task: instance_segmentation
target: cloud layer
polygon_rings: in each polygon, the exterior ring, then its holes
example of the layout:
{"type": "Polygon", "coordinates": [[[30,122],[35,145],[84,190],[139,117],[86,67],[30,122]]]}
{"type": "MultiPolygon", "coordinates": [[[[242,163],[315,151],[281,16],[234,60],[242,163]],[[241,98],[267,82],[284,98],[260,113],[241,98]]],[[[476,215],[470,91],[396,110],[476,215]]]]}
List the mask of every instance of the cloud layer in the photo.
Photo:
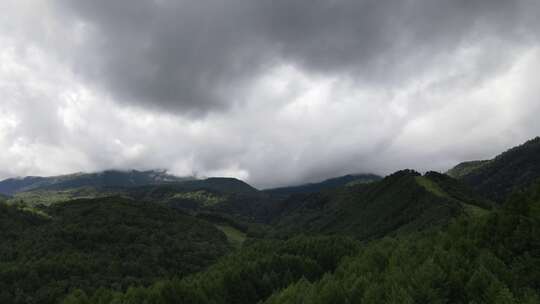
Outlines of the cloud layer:
{"type": "Polygon", "coordinates": [[[0,21],[0,143],[0,177],[31,174],[49,174],[117,168],[166,168],[177,174],[228,175],[244,178],[260,187],[315,180],[333,175],[369,171],[383,174],[406,167],[443,170],[462,160],[489,157],[540,132],[535,114],[540,110],[539,93],[536,82],[540,65],[539,34],[540,4],[532,0],[489,0],[449,1],[417,0],[362,1],[352,0],[174,1],[170,0],[68,1],[7,0],[0,7],[12,17],[0,21]]]}

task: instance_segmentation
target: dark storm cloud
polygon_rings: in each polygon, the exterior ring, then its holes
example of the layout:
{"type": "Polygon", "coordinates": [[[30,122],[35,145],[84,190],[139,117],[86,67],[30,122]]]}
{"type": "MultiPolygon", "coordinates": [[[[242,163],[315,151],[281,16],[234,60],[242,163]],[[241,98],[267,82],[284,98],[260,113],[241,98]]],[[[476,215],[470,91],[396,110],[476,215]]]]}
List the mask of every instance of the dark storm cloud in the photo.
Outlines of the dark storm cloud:
{"type": "Polygon", "coordinates": [[[311,73],[350,78],[356,81],[373,85],[394,85],[409,81],[415,75],[461,48],[476,44],[481,39],[525,40],[535,33],[532,28],[536,11],[529,9],[535,2],[496,0],[439,1],[427,0],[325,0],[284,0],[174,1],[120,0],[70,1],[58,1],[62,10],[60,16],[69,20],[72,27],[84,22],[82,42],[75,45],[74,60],[77,72],[106,88],[119,101],[137,104],[152,108],[199,114],[216,109],[224,109],[240,101],[237,93],[268,69],[277,64],[291,64],[311,73]]]}
{"type": "Polygon", "coordinates": [[[45,175],[116,168],[131,169],[167,168],[176,174],[222,175],[240,177],[257,186],[266,187],[317,180],[348,173],[369,172],[384,174],[407,167],[422,170],[444,170],[463,160],[486,158],[540,134],[538,88],[540,65],[540,1],[534,0],[205,0],[54,0],[0,0],[0,11],[10,18],[0,18],[0,165],[0,178],[21,175],[45,175]]]}

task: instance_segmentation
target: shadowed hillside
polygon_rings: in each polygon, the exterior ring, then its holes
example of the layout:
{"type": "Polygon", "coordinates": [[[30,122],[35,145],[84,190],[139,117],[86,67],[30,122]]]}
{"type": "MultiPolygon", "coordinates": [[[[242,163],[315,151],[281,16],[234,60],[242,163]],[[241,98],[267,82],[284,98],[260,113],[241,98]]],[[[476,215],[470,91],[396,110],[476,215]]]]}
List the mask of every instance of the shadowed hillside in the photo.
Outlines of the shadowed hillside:
{"type": "Polygon", "coordinates": [[[351,235],[363,239],[370,239],[402,231],[414,231],[448,222],[452,218],[462,213],[465,207],[462,203],[477,204],[476,198],[472,193],[455,186],[451,178],[447,179],[434,173],[423,176],[413,171],[405,170],[393,174],[378,182],[340,188],[336,190],[310,195],[293,196],[285,202],[281,215],[274,224],[275,229],[279,235],[303,232],[308,233],[341,234],[351,235]]]}
{"type": "Polygon", "coordinates": [[[313,183],[295,186],[282,187],[278,188],[264,190],[264,192],[274,195],[282,196],[286,196],[294,194],[304,194],[320,192],[320,191],[332,189],[343,186],[374,182],[379,180],[382,178],[380,176],[372,174],[356,174],[354,175],[347,175],[339,177],[332,178],[318,183],[313,183]]]}
{"type": "MultiPolygon", "coordinates": [[[[480,163],[481,165],[470,169],[469,172],[460,176],[462,180],[471,186],[481,194],[490,199],[498,202],[502,202],[514,191],[528,187],[532,183],[540,177],[540,138],[535,138],[520,146],[511,149],[503,153],[490,161],[480,163]]],[[[461,163],[457,168],[465,166],[461,163]]],[[[450,171],[457,171],[455,169],[450,171]]]]}

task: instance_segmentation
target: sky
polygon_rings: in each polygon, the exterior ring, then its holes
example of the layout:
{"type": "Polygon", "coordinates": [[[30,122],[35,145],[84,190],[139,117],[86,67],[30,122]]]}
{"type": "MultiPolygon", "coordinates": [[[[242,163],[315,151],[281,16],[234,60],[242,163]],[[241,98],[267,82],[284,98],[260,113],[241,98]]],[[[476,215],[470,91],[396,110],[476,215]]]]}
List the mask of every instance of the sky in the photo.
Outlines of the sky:
{"type": "Polygon", "coordinates": [[[175,175],[224,176],[238,177],[260,188],[315,181],[350,173],[375,173],[384,175],[403,168],[444,171],[462,161],[489,158],[540,134],[540,1],[534,0],[121,0],[1,0],[0,29],[0,178],[31,175],[52,175],[113,169],[166,169],[175,175]]]}

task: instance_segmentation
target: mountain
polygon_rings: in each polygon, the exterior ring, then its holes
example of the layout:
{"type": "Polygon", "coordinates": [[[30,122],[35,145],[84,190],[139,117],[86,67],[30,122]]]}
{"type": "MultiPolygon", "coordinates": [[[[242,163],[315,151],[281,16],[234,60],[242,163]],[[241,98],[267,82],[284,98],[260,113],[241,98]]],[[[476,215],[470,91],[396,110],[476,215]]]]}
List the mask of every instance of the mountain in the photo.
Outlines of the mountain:
{"type": "Polygon", "coordinates": [[[378,182],[342,187],[333,191],[304,195],[294,195],[284,202],[281,214],[273,224],[274,228],[279,235],[288,235],[301,232],[306,233],[340,234],[351,235],[361,239],[372,239],[400,231],[414,231],[444,223],[468,210],[483,210],[480,206],[490,204],[475,196],[472,192],[455,180],[437,173],[432,172],[422,176],[418,173],[411,170],[404,170],[395,173],[378,182]]]}
{"type": "Polygon", "coordinates": [[[162,184],[183,181],[193,179],[189,177],[179,177],[168,174],[164,171],[153,170],[147,171],[140,171],[134,170],[128,171],[108,170],[103,172],[91,173],[80,173],[49,177],[35,177],[11,178],[0,182],[0,193],[11,195],[21,192],[36,190],[61,190],[85,187],[103,188],[106,187],[133,187],[151,184],[162,184]]]}
{"type": "Polygon", "coordinates": [[[486,165],[491,161],[489,160],[482,160],[478,161],[472,161],[464,162],[459,164],[455,167],[446,172],[447,175],[454,178],[458,179],[463,177],[480,168],[486,165]]]}
{"type": "Polygon", "coordinates": [[[190,191],[203,189],[225,193],[255,194],[259,192],[258,190],[245,182],[235,178],[221,177],[212,177],[207,179],[197,180],[189,180],[174,184],[177,189],[190,190],[190,191]]]}
{"type": "MultiPolygon", "coordinates": [[[[110,303],[194,303],[247,304],[255,303],[276,304],[317,303],[324,304],[365,303],[369,304],[388,303],[515,303],[532,304],[540,303],[540,217],[540,183],[530,190],[515,196],[502,207],[480,216],[462,215],[445,225],[417,233],[411,233],[364,242],[341,236],[298,236],[285,240],[275,239],[255,240],[200,273],[180,279],[163,279],[146,288],[133,287],[123,293],[107,290],[89,294],[83,290],[75,290],[65,299],[64,304],[110,303]]],[[[444,186],[457,183],[433,172],[423,177],[413,172],[398,172],[381,183],[393,182],[392,188],[399,184],[411,186],[414,179],[428,192],[451,196],[444,186]]]]}
{"type": "Polygon", "coordinates": [[[322,181],[323,182],[305,184],[296,186],[292,186],[269,189],[263,191],[272,195],[282,196],[286,196],[294,194],[303,194],[314,193],[347,185],[352,185],[362,183],[368,183],[376,181],[382,179],[380,176],[372,174],[356,174],[352,175],[347,175],[333,178],[322,181]]]}
{"type": "Polygon", "coordinates": [[[240,304],[259,303],[431,303],[540,303],[540,233],[540,181],[526,191],[517,191],[504,202],[491,200],[471,177],[476,176],[496,190],[507,183],[512,190],[525,188],[535,178],[539,140],[533,140],[492,160],[462,164],[448,173],[457,178],[435,172],[422,175],[412,170],[403,170],[377,180],[346,176],[315,184],[260,191],[240,180],[232,178],[166,181],[160,178],[129,182],[123,177],[101,180],[97,178],[80,179],[69,177],[50,182],[47,178],[29,178],[24,187],[0,207],[0,303],[200,303],[240,304]],[[70,200],[75,195],[95,198],[70,200]]]}
{"type": "Polygon", "coordinates": [[[72,288],[81,288],[89,292],[101,287],[121,291],[132,285],[142,286],[147,285],[162,277],[181,277],[204,269],[229,251],[230,247],[224,234],[209,223],[156,204],[146,204],[127,199],[113,198],[71,201],[42,209],[42,215],[21,210],[13,206],[0,205],[0,255],[1,259],[0,282],[0,303],[56,303],[72,288]]]}
{"type": "MultiPolygon", "coordinates": [[[[214,177],[200,180],[192,179],[171,178],[133,179],[137,182],[125,182],[128,173],[146,176],[154,171],[142,172],[132,171],[127,173],[121,172],[120,177],[111,181],[109,177],[104,182],[100,179],[94,179],[93,175],[75,179],[67,179],[63,176],[61,181],[56,180],[55,183],[44,183],[34,184],[30,187],[23,188],[12,197],[6,200],[11,204],[22,204],[28,207],[35,207],[48,206],[77,199],[92,199],[119,196],[139,201],[153,203],[168,206],[187,213],[220,222],[234,225],[245,230],[247,225],[238,223],[249,222],[267,222],[274,212],[273,202],[276,200],[268,194],[261,192],[243,181],[234,178],[214,177]]],[[[112,175],[106,171],[105,176],[112,175]]]]}
{"type": "Polygon", "coordinates": [[[540,183],[532,189],[507,201],[503,207],[487,215],[480,220],[473,217],[462,217],[443,229],[394,239],[387,238],[369,243],[356,254],[342,261],[335,272],[319,280],[302,279],[278,291],[263,303],[269,304],[318,303],[518,303],[528,304],[540,303],[540,233],[540,183]]]}
{"type": "Polygon", "coordinates": [[[234,218],[240,221],[251,222],[265,222],[271,217],[274,199],[269,195],[258,190],[243,181],[233,178],[219,178],[215,177],[201,180],[194,180],[161,185],[151,185],[124,189],[120,189],[124,195],[136,200],[152,202],[166,205],[194,214],[204,213],[231,219],[234,218]]]}
{"type": "Polygon", "coordinates": [[[535,181],[540,178],[540,136],[517,147],[511,149],[488,161],[477,162],[461,164],[449,171],[454,172],[464,172],[463,168],[467,168],[464,174],[458,174],[458,177],[473,188],[479,193],[492,200],[500,203],[504,201],[512,192],[526,188],[535,181]]]}

